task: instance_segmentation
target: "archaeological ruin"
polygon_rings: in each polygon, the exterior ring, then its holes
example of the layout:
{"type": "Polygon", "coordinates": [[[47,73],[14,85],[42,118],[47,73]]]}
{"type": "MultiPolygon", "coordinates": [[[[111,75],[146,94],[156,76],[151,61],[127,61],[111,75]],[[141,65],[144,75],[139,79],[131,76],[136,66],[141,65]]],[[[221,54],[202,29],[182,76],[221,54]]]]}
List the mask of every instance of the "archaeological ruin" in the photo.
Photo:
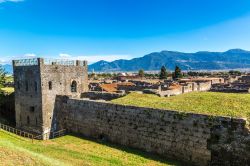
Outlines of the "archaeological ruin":
{"type": "Polygon", "coordinates": [[[46,132],[54,131],[56,127],[52,124],[55,99],[57,95],[69,95],[75,97],[80,97],[82,92],[86,92],[88,88],[87,81],[87,62],[85,61],[52,60],[48,59],[44,59],[38,58],[39,59],[17,60],[13,60],[13,65],[15,85],[15,100],[16,122],[16,127],[39,134],[48,133],[46,132]]]}
{"type": "MultiPolygon", "coordinates": [[[[86,137],[95,138],[157,154],[167,158],[172,158],[180,160],[188,164],[205,166],[210,165],[229,166],[245,165],[250,165],[250,137],[249,122],[243,118],[236,118],[217,116],[213,116],[169,110],[163,110],[113,104],[107,101],[82,98],[84,96],[93,96],[93,92],[86,95],[88,91],[88,84],[87,61],[56,60],[39,59],[19,60],[13,61],[15,85],[16,127],[31,132],[39,134],[65,129],[69,132],[81,134],[86,137]]],[[[200,87],[193,84],[189,84],[191,89],[195,87],[200,87]]],[[[49,139],[49,137],[45,137],[42,139],[49,139]]]]}

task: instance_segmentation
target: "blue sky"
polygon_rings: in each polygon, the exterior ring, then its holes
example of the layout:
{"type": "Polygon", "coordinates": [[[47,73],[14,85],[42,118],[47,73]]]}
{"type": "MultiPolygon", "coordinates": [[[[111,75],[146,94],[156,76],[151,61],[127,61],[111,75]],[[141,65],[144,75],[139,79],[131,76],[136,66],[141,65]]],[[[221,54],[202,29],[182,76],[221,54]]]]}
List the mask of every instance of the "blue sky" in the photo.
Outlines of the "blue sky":
{"type": "Polygon", "coordinates": [[[87,59],[91,63],[102,59],[110,61],[116,59],[129,59],[142,56],[149,53],[164,50],[191,52],[206,50],[211,51],[223,51],[233,48],[239,48],[250,50],[250,0],[138,0],[0,0],[0,63],[7,63],[12,59],[32,57],[38,56],[41,57],[62,58],[87,59]]]}

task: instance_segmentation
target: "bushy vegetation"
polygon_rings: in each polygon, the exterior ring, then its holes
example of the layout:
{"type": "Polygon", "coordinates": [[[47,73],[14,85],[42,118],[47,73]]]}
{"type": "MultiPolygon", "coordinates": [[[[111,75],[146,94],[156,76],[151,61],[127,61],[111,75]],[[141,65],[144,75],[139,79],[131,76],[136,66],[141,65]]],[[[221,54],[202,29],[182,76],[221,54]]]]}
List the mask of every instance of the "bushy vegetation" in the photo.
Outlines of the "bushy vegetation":
{"type": "Polygon", "coordinates": [[[33,143],[29,140],[12,134],[4,131],[0,129],[0,165],[22,165],[29,166],[33,165],[60,166],[74,165],[79,166],[79,165],[104,166],[118,166],[116,165],[123,166],[131,165],[138,166],[149,166],[178,165],[177,163],[169,162],[165,161],[154,155],[150,155],[139,151],[113,145],[105,143],[100,143],[85,139],[69,135],[59,138],[51,140],[43,141],[36,141],[33,143]]]}
{"type": "Polygon", "coordinates": [[[2,91],[8,94],[10,94],[14,92],[14,88],[12,87],[5,87],[0,89],[2,90],[2,91]]]}
{"type": "Polygon", "coordinates": [[[3,68],[1,64],[0,65],[0,92],[2,87],[3,89],[4,85],[6,78],[6,73],[3,68]]]}
{"type": "Polygon", "coordinates": [[[1,64],[0,65],[0,95],[1,93],[5,93],[9,94],[14,92],[14,88],[9,87],[5,87],[5,84],[10,83],[14,82],[13,81],[13,76],[7,76],[5,71],[1,64]]]}
{"type": "Polygon", "coordinates": [[[238,94],[228,93],[206,92],[190,92],[192,93],[181,94],[183,95],[174,96],[167,98],[162,98],[155,95],[144,94],[132,93],[126,96],[112,101],[113,103],[136,106],[147,107],[162,109],[175,110],[185,112],[202,113],[200,114],[217,115],[235,117],[242,117],[250,119],[250,94],[238,94]]]}
{"type": "Polygon", "coordinates": [[[14,82],[14,79],[12,75],[9,75],[5,77],[5,83],[9,83],[14,82]]]}
{"type": "Polygon", "coordinates": [[[142,78],[145,76],[145,73],[143,69],[140,69],[138,72],[138,76],[142,78]]]}

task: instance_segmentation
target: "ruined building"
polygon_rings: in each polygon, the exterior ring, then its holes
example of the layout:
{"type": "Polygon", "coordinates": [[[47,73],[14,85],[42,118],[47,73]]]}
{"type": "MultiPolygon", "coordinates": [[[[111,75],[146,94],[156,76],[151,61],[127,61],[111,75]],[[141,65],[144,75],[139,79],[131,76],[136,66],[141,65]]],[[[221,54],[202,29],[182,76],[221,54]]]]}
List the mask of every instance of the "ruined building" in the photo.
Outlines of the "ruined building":
{"type": "Polygon", "coordinates": [[[15,98],[16,120],[16,127],[24,130],[38,134],[42,134],[54,131],[56,127],[55,124],[52,124],[53,118],[55,99],[57,95],[68,95],[74,97],[80,97],[81,93],[87,91],[88,86],[87,81],[87,61],[71,60],[54,60],[37,58],[37,59],[18,60],[14,60],[13,63],[15,86],[15,98]]]}

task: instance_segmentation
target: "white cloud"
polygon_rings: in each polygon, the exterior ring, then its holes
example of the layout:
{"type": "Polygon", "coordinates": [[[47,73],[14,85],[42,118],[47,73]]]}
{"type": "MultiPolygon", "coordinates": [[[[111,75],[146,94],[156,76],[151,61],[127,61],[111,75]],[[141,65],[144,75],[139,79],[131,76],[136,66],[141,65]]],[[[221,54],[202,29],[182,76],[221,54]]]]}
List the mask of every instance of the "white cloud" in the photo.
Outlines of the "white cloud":
{"type": "Polygon", "coordinates": [[[25,0],[0,0],[0,3],[9,2],[21,2],[25,0]]]}
{"type": "Polygon", "coordinates": [[[61,53],[60,52],[59,57],[64,58],[68,58],[73,57],[71,55],[63,53],[61,53]]]}
{"type": "Polygon", "coordinates": [[[0,64],[11,64],[12,62],[12,60],[25,59],[29,59],[36,58],[37,56],[36,54],[32,53],[26,53],[28,54],[21,55],[7,56],[3,57],[5,56],[0,56],[1,57],[0,62],[0,64]]]}
{"type": "Polygon", "coordinates": [[[97,62],[101,60],[104,60],[110,62],[115,60],[124,59],[130,59],[133,57],[130,55],[115,54],[107,55],[73,55],[65,53],[60,53],[59,56],[60,59],[64,59],[81,60],[87,60],[89,64],[97,62]]]}
{"type": "Polygon", "coordinates": [[[28,53],[23,56],[25,57],[36,57],[36,54],[32,53],[28,53]]]}
{"type": "Polygon", "coordinates": [[[6,64],[8,62],[4,59],[0,59],[0,64],[6,64]]]}
{"type": "Polygon", "coordinates": [[[89,64],[94,63],[98,61],[103,60],[110,62],[115,60],[124,59],[131,59],[132,56],[128,55],[93,55],[89,56],[78,56],[74,57],[74,59],[83,60],[87,60],[89,64]]]}
{"type": "MultiPolygon", "coordinates": [[[[134,58],[130,55],[115,54],[107,55],[108,54],[104,55],[73,55],[65,53],[61,53],[57,56],[51,56],[45,55],[41,56],[41,58],[63,59],[80,60],[87,60],[89,65],[90,64],[100,61],[101,60],[109,61],[108,62],[121,59],[129,59],[134,58]]],[[[2,64],[11,64],[12,59],[13,60],[22,59],[26,59],[40,57],[40,56],[33,53],[26,53],[28,54],[12,56],[5,57],[1,57],[0,62],[2,64]]]]}

